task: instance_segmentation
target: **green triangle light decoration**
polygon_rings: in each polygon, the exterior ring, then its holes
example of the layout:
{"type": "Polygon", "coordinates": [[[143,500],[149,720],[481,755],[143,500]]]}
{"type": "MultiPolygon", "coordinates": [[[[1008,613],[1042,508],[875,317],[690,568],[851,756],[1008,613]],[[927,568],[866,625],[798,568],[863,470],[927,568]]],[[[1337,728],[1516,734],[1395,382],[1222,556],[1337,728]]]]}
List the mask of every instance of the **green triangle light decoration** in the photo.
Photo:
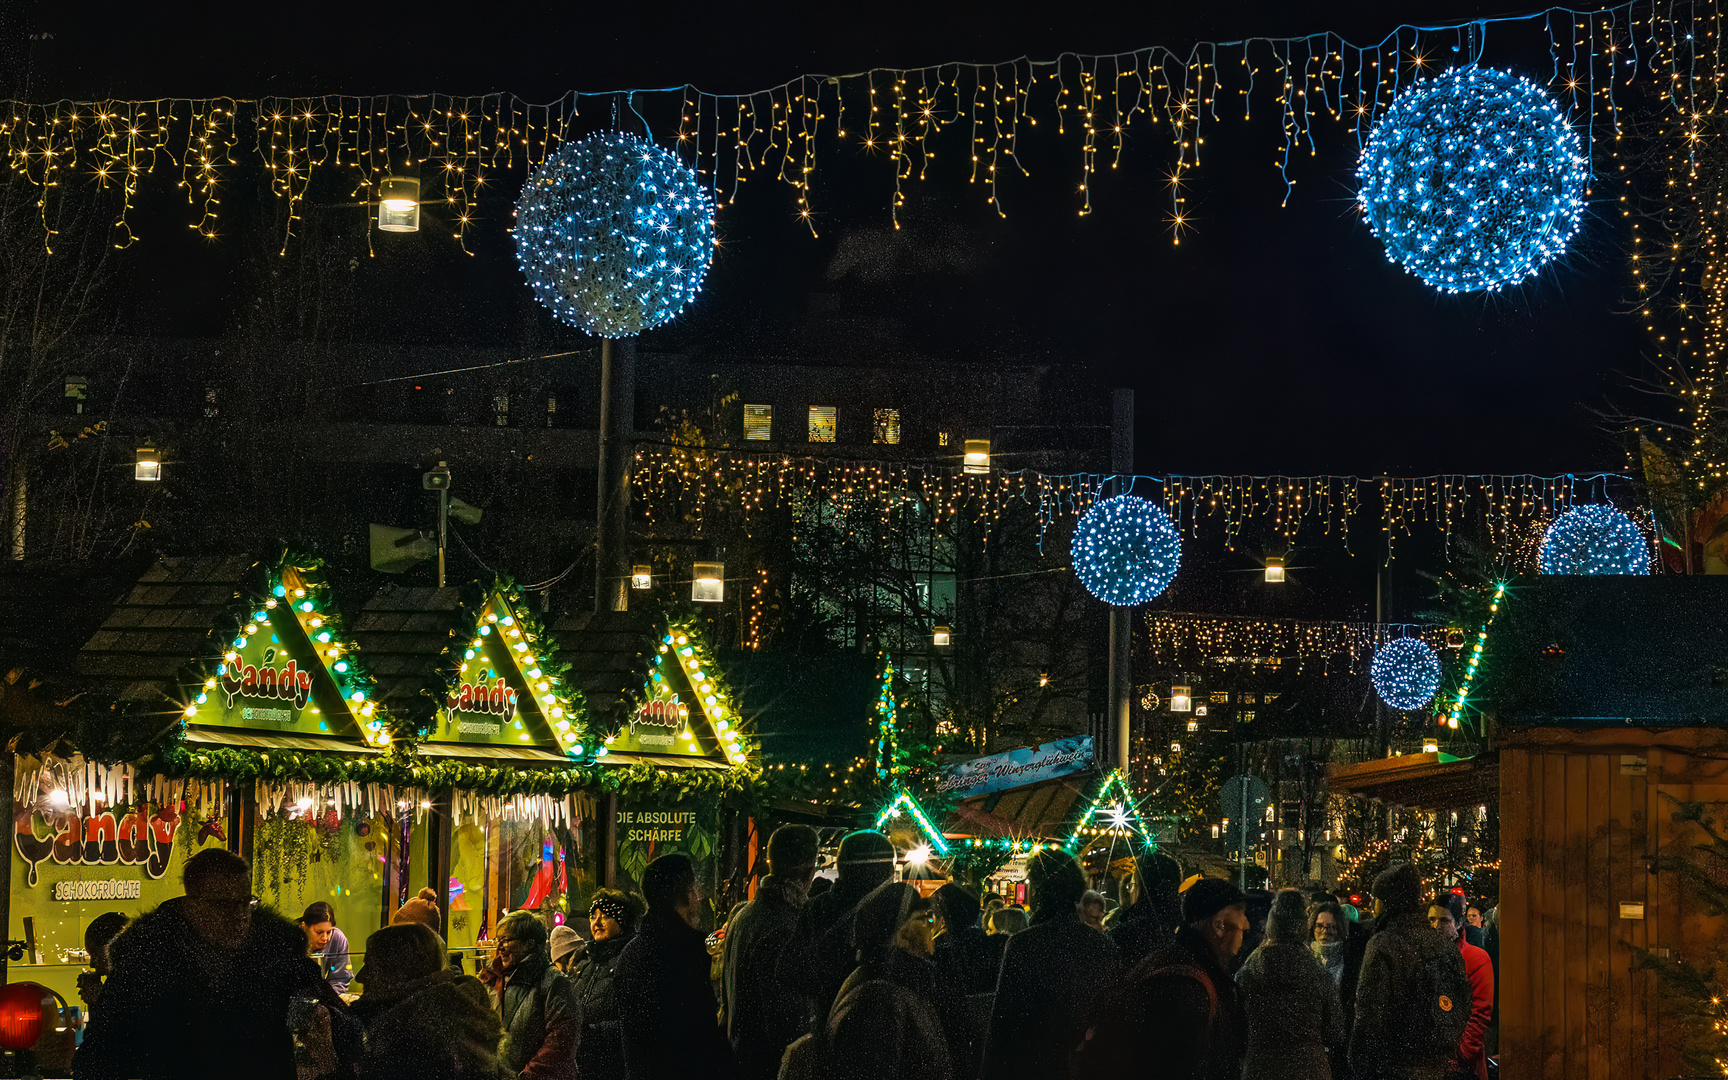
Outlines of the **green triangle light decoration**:
{"type": "Polygon", "coordinates": [[[1140,837],[1155,850],[1157,843],[1154,835],[1147,827],[1137,808],[1134,794],[1121,770],[1113,770],[1100,781],[1086,810],[1076,821],[1075,827],[1061,846],[1072,849],[1090,837],[1101,836],[1140,837]]]}
{"type": "Polygon", "coordinates": [[[874,827],[879,830],[892,819],[903,814],[909,815],[919,827],[929,842],[933,853],[940,857],[947,857],[950,852],[948,843],[940,830],[936,828],[915,797],[907,789],[897,786],[895,794],[878,815],[874,827]]]}

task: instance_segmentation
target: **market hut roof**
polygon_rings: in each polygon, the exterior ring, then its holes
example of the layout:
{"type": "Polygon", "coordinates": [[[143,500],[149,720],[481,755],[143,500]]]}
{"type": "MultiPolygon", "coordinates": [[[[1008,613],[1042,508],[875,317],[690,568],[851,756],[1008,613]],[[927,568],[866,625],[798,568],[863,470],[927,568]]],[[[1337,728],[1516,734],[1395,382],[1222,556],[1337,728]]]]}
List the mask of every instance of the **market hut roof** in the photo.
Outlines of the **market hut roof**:
{"type": "Polygon", "coordinates": [[[242,582],[255,565],[254,560],[241,556],[196,558],[161,558],[140,576],[127,594],[112,608],[78,653],[73,671],[92,693],[116,702],[166,707],[179,696],[181,675],[189,663],[213,650],[210,638],[236,605],[242,582]]]}
{"type": "Polygon", "coordinates": [[[430,722],[445,688],[443,659],[461,610],[461,589],[388,585],[371,598],[352,622],[353,634],[361,647],[377,685],[379,699],[392,714],[410,719],[421,727],[430,722]]]}
{"type": "Polygon", "coordinates": [[[1328,772],[1327,789],[1330,794],[1370,797],[1396,806],[1426,810],[1442,810],[1496,803],[1498,799],[1498,769],[1495,757],[1459,758],[1444,753],[1428,752],[1333,766],[1328,772]]]}
{"type": "Polygon", "coordinates": [[[1484,709],[1501,727],[1558,726],[1683,726],[1728,724],[1728,576],[1562,576],[1554,574],[1511,586],[1487,641],[1480,689],[1473,693],[1484,709]]]}

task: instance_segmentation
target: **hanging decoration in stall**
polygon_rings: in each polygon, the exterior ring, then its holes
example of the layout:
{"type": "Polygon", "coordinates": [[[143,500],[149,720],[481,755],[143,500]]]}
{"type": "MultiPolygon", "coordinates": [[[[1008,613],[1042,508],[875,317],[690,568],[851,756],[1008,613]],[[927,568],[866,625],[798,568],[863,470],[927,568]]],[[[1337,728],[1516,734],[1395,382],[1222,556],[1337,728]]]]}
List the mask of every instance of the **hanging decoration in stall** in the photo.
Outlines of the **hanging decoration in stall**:
{"type": "Polygon", "coordinates": [[[1613,506],[1591,504],[1576,507],[1557,517],[1549,526],[1541,544],[1539,555],[1540,569],[1545,574],[1600,575],[1642,575],[1650,573],[1651,555],[1650,544],[1644,533],[1630,517],[1613,506]]]}
{"type": "Polygon", "coordinates": [[[1168,587],[1180,566],[1181,536],[1165,511],[1147,500],[1130,495],[1119,495],[1096,502],[1080,519],[1075,529],[1071,547],[1072,564],[1077,577],[1093,596],[1113,606],[1133,606],[1152,601],[1168,587]]]}
{"type": "Polygon", "coordinates": [[[1456,67],[1407,87],[1374,126],[1358,167],[1358,202],[1371,229],[1384,245],[1388,257],[1441,293],[1494,292],[1529,278],[1564,253],[1581,222],[1590,172],[1580,140],[1554,99],[1533,81],[1492,67],[1456,67]]]}
{"type": "Polygon", "coordinates": [[[297,567],[287,557],[269,573],[264,595],[245,599],[219,659],[205,664],[205,677],[184,687],[184,720],[192,729],[243,729],[333,740],[359,739],[379,750],[389,745],[390,733],[374,697],[373,683],[329,598],[329,591],[316,562],[297,567]]]}
{"type": "Polygon", "coordinates": [[[1361,673],[1381,645],[1398,638],[1417,637],[1436,649],[1446,644],[1451,631],[1446,627],[1422,624],[1337,621],[1216,615],[1180,612],[1150,612],[1146,617],[1152,657],[1159,662],[1198,664],[1216,661],[1260,661],[1275,664],[1291,663],[1299,670],[1314,662],[1325,672],[1361,673]]]}
{"type": "Polygon", "coordinates": [[[517,204],[516,240],[519,263],[539,301],[562,322],[602,338],[631,337],[673,319],[700,290],[714,251],[713,203],[694,172],[675,155],[649,141],[624,132],[603,132],[561,146],[529,174],[517,204]]]}
{"type": "Polygon", "coordinates": [[[285,243],[318,176],[332,172],[362,200],[377,201],[396,159],[422,163],[422,201],[461,239],[478,219],[485,196],[510,190],[509,180],[558,152],[618,103],[676,125],[676,151],[720,206],[735,202],[750,177],[770,177],[793,190],[796,220],[814,228],[813,194],[820,168],[837,163],[879,170],[895,220],[909,186],[944,168],[966,177],[996,213],[1007,215],[1008,177],[1027,175],[1033,140],[1072,139],[1076,210],[1091,212],[1094,174],[1142,162],[1165,181],[1165,225],[1176,242],[1187,233],[1200,152],[1231,121],[1268,109],[1281,119],[1281,146],[1273,158],[1288,203],[1301,159],[1311,157],[1327,132],[1361,145],[1415,77],[1433,71],[1442,56],[1479,64],[1494,26],[1547,35],[1549,92],[1560,96],[1591,151],[1599,124],[1619,135],[1627,99],[1640,97],[1689,122],[1706,114],[1725,73],[1714,18],[1663,0],[1632,0],[1592,12],[1556,6],[1525,14],[1395,30],[1377,41],[1355,43],[1327,31],[1283,38],[1246,34],[1237,40],[988,63],[961,62],[839,75],[807,74],[775,86],[717,95],[686,85],[654,90],[573,92],[545,105],[510,95],[321,95],[4,103],[0,140],[14,173],[41,187],[46,241],[49,200],[104,197],[114,203],[117,245],[134,243],[130,211],[148,184],[185,190],[195,230],[216,237],[222,189],[256,168],[286,206],[285,243]]]}
{"type": "Polygon", "coordinates": [[[694,619],[674,620],[660,640],[640,703],[622,729],[606,738],[598,753],[624,753],[719,758],[734,766],[746,766],[752,745],[742,730],[743,718],[722,672],[694,619]]]}
{"type": "Polygon", "coordinates": [[[452,670],[450,682],[432,731],[424,736],[423,743],[504,746],[525,749],[551,748],[579,761],[589,759],[596,750],[587,738],[587,707],[583,694],[563,678],[567,665],[556,663],[553,638],[540,626],[514,585],[501,581],[488,588],[474,611],[462,639],[447,652],[452,670]]]}
{"type": "MultiPolygon", "coordinates": [[[[674,446],[638,447],[632,497],[647,521],[689,521],[699,528],[712,516],[736,514],[743,518],[808,497],[831,506],[838,515],[873,509],[885,533],[907,513],[928,513],[939,523],[963,518],[981,523],[987,535],[1013,510],[1027,512],[1041,544],[1050,531],[1076,520],[1105,497],[1105,490],[1126,480],[1103,474],[1049,474],[1028,470],[994,470],[986,475],[966,473],[963,466],[761,454],[706,447],[699,454],[674,446]]],[[[1480,524],[1497,545],[1516,541],[1516,525],[1534,517],[1558,515],[1580,501],[1603,500],[1631,485],[1626,477],[1605,472],[1542,476],[1523,474],[1449,474],[1423,477],[1289,476],[1135,476],[1130,482],[1161,506],[1173,523],[1191,538],[1210,530],[1231,550],[1246,532],[1264,532],[1292,543],[1326,538],[1349,548],[1352,529],[1366,506],[1378,503],[1378,528],[1391,558],[1399,541],[1426,527],[1445,536],[1480,524]]]]}

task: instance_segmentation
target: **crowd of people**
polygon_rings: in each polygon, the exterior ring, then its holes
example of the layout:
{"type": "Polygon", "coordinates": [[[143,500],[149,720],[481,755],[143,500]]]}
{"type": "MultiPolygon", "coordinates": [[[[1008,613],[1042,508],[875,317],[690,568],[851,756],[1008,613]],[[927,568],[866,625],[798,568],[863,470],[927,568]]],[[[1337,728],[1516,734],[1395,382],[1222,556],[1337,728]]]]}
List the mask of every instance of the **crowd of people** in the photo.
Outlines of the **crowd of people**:
{"type": "Polygon", "coordinates": [[[505,915],[492,930],[493,960],[474,977],[452,965],[430,889],[401,906],[391,925],[369,935],[357,973],[330,904],[311,904],[295,924],[258,905],[245,861],[223,850],[200,851],[184,868],[185,893],[132,922],[106,915],[90,925],[92,971],[79,984],[92,1016],[72,1071],[85,1080],[187,1080],[240,1075],[278,1080],[989,1080],[1139,1076],[1220,1080],[1485,1080],[1495,978],[1479,911],[1448,891],[1426,898],[1415,868],[1397,864],[1374,881],[1372,927],[1329,895],[1283,890],[1260,908],[1226,879],[1186,878],[1176,860],[1156,851],[1139,858],[1122,907],[1112,911],[1071,855],[1044,850],[1027,861],[1027,908],[946,883],[930,895],[895,879],[896,853],[884,835],[864,829],[843,837],[832,884],[817,884],[818,834],[806,826],[783,826],[767,843],[768,874],[715,935],[705,935],[695,864],[677,852],[654,859],[641,875],[641,896],[602,888],[591,897],[587,936],[523,910],[505,915]]]}

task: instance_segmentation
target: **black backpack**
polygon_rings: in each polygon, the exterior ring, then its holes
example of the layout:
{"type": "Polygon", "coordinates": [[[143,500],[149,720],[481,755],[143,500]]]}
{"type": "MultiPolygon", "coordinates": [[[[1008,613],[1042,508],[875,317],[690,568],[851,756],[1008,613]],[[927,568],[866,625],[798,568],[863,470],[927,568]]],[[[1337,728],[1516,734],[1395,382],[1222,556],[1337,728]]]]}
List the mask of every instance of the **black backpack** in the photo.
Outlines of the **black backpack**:
{"type": "Polygon", "coordinates": [[[1412,985],[1410,1046],[1430,1053],[1452,1057],[1458,1053],[1473,1006],[1473,995],[1459,951],[1443,942],[1440,952],[1425,948],[1418,959],[1412,985]]]}

